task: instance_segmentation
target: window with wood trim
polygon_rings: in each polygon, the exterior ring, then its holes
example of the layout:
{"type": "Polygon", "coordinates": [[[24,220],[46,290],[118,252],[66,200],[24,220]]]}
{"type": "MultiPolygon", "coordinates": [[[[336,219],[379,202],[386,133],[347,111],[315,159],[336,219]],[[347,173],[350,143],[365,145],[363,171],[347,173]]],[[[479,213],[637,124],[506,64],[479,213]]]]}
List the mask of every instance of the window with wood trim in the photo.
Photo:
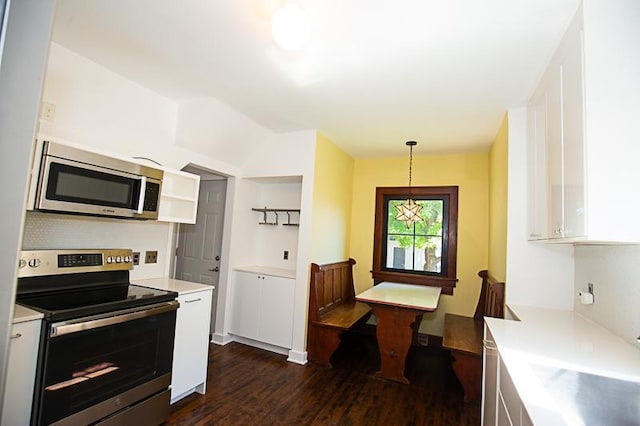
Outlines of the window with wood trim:
{"type": "Polygon", "coordinates": [[[444,186],[440,187],[411,187],[410,192],[408,187],[376,187],[376,204],[373,265],[373,278],[375,282],[389,281],[442,287],[443,294],[452,294],[456,283],[458,192],[458,186],[444,186]],[[403,222],[396,219],[397,211],[396,206],[404,203],[410,198],[423,207],[420,213],[423,220],[408,226],[403,222]]]}

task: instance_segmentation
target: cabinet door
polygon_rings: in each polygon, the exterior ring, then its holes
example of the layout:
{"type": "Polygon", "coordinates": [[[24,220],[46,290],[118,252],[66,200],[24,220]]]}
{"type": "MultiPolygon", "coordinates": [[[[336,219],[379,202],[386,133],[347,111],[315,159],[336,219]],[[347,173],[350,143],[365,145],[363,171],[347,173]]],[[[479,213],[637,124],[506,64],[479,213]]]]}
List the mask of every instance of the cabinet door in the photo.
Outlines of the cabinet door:
{"type": "Polygon", "coordinates": [[[237,335],[253,339],[258,339],[258,325],[259,315],[260,289],[263,281],[260,275],[246,272],[236,272],[233,287],[230,332],[237,335]]]}
{"type": "Polygon", "coordinates": [[[209,340],[209,329],[211,309],[211,302],[212,290],[180,295],[178,299],[180,304],[177,316],[171,390],[171,398],[174,403],[175,398],[196,387],[202,385],[202,392],[204,392],[204,386],[206,382],[209,340]]]}
{"type": "Polygon", "coordinates": [[[563,214],[562,237],[576,237],[585,235],[585,171],[584,144],[583,95],[582,48],[581,37],[576,37],[570,46],[567,55],[561,65],[562,79],[562,103],[563,189],[563,214]]]}
{"type": "Polygon", "coordinates": [[[538,240],[548,238],[548,231],[547,220],[548,216],[547,191],[546,129],[546,94],[543,90],[539,90],[533,96],[527,111],[527,128],[528,206],[528,240],[538,240]]]}
{"type": "Polygon", "coordinates": [[[1,425],[29,425],[31,414],[31,407],[41,326],[41,320],[36,320],[14,324],[12,328],[9,350],[9,356],[5,386],[4,402],[0,421],[1,425]]]}
{"type": "Polygon", "coordinates": [[[260,306],[259,326],[259,340],[271,344],[290,349],[292,345],[293,312],[294,300],[294,280],[287,278],[270,276],[266,276],[262,283],[260,306]]]}
{"type": "Polygon", "coordinates": [[[546,104],[546,120],[547,166],[548,183],[547,192],[549,218],[548,219],[548,236],[553,239],[562,237],[564,218],[563,201],[564,195],[562,129],[561,68],[553,65],[547,70],[545,82],[546,104]]]}
{"type": "Polygon", "coordinates": [[[485,332],[483,355],[483,385],[482,408],[482,426],[496,426],[496,419],[498,396],[498,353],[492,336],[488,328],[485,323],[484,334],[485,332]]]}

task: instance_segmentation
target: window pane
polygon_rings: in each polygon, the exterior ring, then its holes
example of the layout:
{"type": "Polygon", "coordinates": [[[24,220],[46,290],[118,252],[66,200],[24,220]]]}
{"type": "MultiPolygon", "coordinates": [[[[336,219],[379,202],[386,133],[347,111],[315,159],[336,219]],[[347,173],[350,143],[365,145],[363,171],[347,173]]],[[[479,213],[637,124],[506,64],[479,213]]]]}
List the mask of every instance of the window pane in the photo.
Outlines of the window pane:
{"type": "Polygon", "coordinates": [[[396,219],[399,211],[396,207],[406,203],[407,199],[392,199],[388,201],[387,239],[386,268],[405,270],[437,273],[441,272],[443,237],[442,239],[443,209],[444,203],[442,199],[436,200],[415,200],[416,204],[422,206],[420,213],[422,220],[407,227],[405,223],[396,219]]]}
{"type": "Polygon", "coordinates": [[[415,271],[423,271],[437,273],[441,273],[442,241],[442,237],[420,237],[415,239],[416,243],[415,245],[409,237],[403,237],[389,236],[387,243],[387,262],[386,267],[388,268],[415,271]]]}

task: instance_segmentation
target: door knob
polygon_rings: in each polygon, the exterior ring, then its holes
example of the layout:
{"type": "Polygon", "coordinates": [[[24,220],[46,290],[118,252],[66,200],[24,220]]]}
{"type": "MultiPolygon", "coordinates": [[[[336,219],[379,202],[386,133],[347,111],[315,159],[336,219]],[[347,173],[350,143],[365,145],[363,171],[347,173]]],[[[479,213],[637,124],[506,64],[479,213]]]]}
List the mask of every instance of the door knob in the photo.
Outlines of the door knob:
{"type": "Polygon", "coordinates": [[[209,271],[214,272],[219,272],[219,268],[217,265],[216,267],[212,269],[208,269],[209,271]]]}

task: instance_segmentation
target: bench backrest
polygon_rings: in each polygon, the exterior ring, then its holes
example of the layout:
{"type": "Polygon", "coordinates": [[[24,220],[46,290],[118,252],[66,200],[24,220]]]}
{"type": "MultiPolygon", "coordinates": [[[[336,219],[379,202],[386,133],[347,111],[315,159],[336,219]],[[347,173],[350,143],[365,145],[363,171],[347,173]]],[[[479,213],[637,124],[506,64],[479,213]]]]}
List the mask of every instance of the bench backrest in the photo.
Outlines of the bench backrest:
{"type": "Polygon", "coordinates": [[[309,321],[319,320],[324,313],[328,312],[337,306],[344,303],[349,303],[355,301],[355,297],[353,281],[353,265],[357,262],[351,258],[345,261],[321,265],[313,263],[311,265],[309,306],[309,321]]]}
{"type": "Polygon", "coordinates": [[[505,284],[496,280],[491,276],[489,274],[487,270],[481,270],[478,274],[482,279],[482,286],[480,295],[474,316],[475,319],[481,320],[485,316],[499,318],[504,318],[504,296],[505,284]]]}

